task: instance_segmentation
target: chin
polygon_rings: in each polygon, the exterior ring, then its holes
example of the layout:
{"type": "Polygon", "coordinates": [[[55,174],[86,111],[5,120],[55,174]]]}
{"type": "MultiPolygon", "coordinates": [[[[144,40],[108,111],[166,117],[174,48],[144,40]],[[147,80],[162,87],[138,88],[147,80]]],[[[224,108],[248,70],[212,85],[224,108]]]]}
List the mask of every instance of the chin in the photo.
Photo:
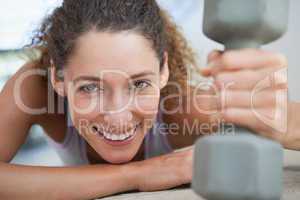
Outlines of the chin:
{"type": "Polygon", "coordinates": [[[106,161],[112,164],[120,164],[127,163],[133,160],[136,155],[141,147],[142,142],[143,144],[144,135],[142,134],[138,134],[136,138],[134,138],[134,139],[130,145],[128,145],[121,147],[115,147],[107,146],[109,145],[103,143],[97,147],[95,149],[98,154],[106,161]]]}
{"type": "Polygon", "coordinates": [[[99,156],[107,162],[113,164],[120,164],[127,163],[134,159],[135,155],[137,154],[140,147],[141,146],[136,143],[134,144],[129,146],[125,148],[107,148],[106,146],[102,146],[101,144],[100,148],[95,148],[96,152],[100,155],[99,156]]]}
{"type": "Polygon", "coordinates": [[[134,157],[135,155],[135,153],[120,152],[116,152],[114,153],[110,153],[105,155],[101,155],[102,158],[108,162],[112,164],[122,164],[130,162],[134,157]]]}
{"type": "Polygon", "coordinates": [[[110,159],[109,162],[112,164],[124,164],[130,162],[131,160],[132,159],[128,158],[123,157],[123,158],[110,159]]]}

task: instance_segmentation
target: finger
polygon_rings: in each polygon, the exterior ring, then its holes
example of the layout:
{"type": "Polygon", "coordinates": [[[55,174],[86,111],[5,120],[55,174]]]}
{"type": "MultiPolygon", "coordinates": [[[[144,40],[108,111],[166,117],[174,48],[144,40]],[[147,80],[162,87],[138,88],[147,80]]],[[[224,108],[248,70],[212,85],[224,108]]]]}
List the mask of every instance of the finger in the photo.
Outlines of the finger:
{"type": "Polygon", "coordinates": [[[223,108],[224,109],[233,108],[237,108],[254,109],[252,110],[263,108],[275,108],[276,104],[276,91],[271,90],[267,90],[261,91],[257,93],[253,93],[250,91],[240,91],[226,90],[228,91],[223,91],[221,95],[222,96],[221,101],[223,108]]]}
{"type": "Polygon", "coordinates": [[[219,50],[213,50],[213,51],[209,53],[207,61],[207,63],[209,63],[217,59],[221,56],[223,52],[219,50]]]}
{"type": "MultiPolygon", "coordinates": [[[[278,140],[283,134],[281,132],[282,126],[283,126],[287,125],[282,123],[283,120],[280,118],[271,118],[274,120],[264,120],[266,119],[264,115],[269,115],[274,112],[274,110],[264,109],[258,110],[256,113],[251,110],[246,109],[234,108],[230,108],[232,109],[227,109],[222,113],[222,117],[223,119],[227,124],[230,123],[253,130],[253,133],[257,133],[266,137],[278,140]]],[[[284,117],[283,115],[282,118],[284,117]]]]}
{"type": "Polygon", "coordinates": [[[213,68],[211,70],[211,74],[215,74],[219,72],[220,71],[233,71],[243,69],[257,69],[267,67],[277,66],[286,67],[287,65],[287,61],[286,57],[281,54],[260,50],[252,49],[246,49],[242,50],[232,50],[225,52],[217,59],[209,63],[209,68],[213,68]]]}
{"type": "Polygon", "coordinates": [[[190,153],[190,154],[193,153],[194,149],[194,145],[190,145],[192,146],[189,146],[182,148],[174,150],[174,152],[177,152],[190,153]]]}
{"type": "MultiPolygon", "coordinates": [[[[216,50],[212,51],[211,53],[209,53],[207,61],[207,63],[210,63],[217,59],[222,55],[222,51],[216,50]]],[[[200,69],[200,71],[201,75],[207,77],[207,76],[211,76],[211,68],[209,67],[205,67],[207,68],[200,69]]]]}
{"type": "Polygon", "coordinates": [[[257,124],[258,124],[258,122],[256,118],[253,120],[254,119],[250,119],[250,117],[253,118],[252,113],[250,113],[248,109],[238,108],[229,108],[224,110],[223,109],[222,115],[221,113],[222,118],[227,124],[231,123],[236,125],[241,126],[248,128],[257,124]]]}
{"type": "Polygon", "coordinates": [[[263,88],[283,89],[283,88],[287,87],[287,69],[280,66],[276,67],[270,68],[265,68],[258,70],[245,70],[230,72],[224,72],[216,74],[214,78],[216,86],[220,88],[229,88],[232,90],[251,90],[256,87],[263,88]]]}

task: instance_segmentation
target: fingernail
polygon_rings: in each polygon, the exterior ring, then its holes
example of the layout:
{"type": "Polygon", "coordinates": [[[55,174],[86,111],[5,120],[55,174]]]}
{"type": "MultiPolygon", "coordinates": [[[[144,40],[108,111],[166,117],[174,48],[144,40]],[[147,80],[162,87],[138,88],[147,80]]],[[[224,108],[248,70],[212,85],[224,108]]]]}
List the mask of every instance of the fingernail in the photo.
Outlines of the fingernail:
{"type": "Polygon", "coordinates": [[[207,67],[200,69],[201,74],[204,76],[209,76],[211,73],[211,68],[207,67]]]}
{"type": "Polygon", "coordinates": [[[213,50],[208,56],[208,62],[209,62],[216,59],[221,53],[221,52],[217,50],[213,50]]]}
{"type": "Polygon", "coordinates": [[[220,54],[219,51],[215,50],[213,51],[209,54],[209,59],[211,60],[215,58],[220,54]]]}
{"type": "Polygon", "coordinates": [[[217,66],[217,61],[212,61],[208,63],[207,66],[208,68],[212,68],[217,66]]]}

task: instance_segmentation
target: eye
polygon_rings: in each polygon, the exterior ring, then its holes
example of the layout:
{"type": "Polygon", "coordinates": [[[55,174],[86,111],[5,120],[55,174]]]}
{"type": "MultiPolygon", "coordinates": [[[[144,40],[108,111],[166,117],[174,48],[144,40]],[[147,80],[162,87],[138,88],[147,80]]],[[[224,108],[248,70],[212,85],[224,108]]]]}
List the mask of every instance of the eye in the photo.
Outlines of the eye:
{"type": "Polygon", "coordinates": [[[94,83],[92,83],[90,84],[84,85],[79,87],[79,91],[87,93],[93,93],[98,91],[101,90],[101,89],[98,84],[94,83]]]}
{"type": "Polygon", "coordinates": [[[143,89],[150,86],[151,84],[150,85],[149,81],[143,80],[138,80],[140,81],[135,81],[134,84],[135,88],[142,89],[143,89]]]}

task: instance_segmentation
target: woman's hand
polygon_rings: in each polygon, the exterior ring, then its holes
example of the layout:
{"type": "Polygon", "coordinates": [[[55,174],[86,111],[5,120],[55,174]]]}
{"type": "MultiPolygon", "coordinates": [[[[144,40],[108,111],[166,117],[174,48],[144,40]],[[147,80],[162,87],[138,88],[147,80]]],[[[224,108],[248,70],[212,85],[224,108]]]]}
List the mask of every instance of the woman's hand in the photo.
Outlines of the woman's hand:
{"type": "Polygon", "coordinates": [[[208,67],[201,70],[202,75],[207,76],[212,76],[214,79],[214,87],[220,103],[221,112],[218,113],[214,119],[223,120],[227,123],[233,123],[248,128],[261,135],[278,141],[287,147],[289,142],[293,138],[288,134],[287,117],[288,110],[287,91],[287,59],[283,55],[263,50],[253,49],[245,49],[243,50],[232,50],[224,52],[214,51],[208,57],[208,67]]]}
{"type": "Polygon", "coordinates": [[[139,175],[137,181],[137,188],[141,191],[153,191],[169,189],[178,186],[185,184],[190,183],[192,178],[193,154],[194,147],[178,152],[175,152],[161,156],[156,157],[139,162],[138,170],[140,170],[139,175]]]}

